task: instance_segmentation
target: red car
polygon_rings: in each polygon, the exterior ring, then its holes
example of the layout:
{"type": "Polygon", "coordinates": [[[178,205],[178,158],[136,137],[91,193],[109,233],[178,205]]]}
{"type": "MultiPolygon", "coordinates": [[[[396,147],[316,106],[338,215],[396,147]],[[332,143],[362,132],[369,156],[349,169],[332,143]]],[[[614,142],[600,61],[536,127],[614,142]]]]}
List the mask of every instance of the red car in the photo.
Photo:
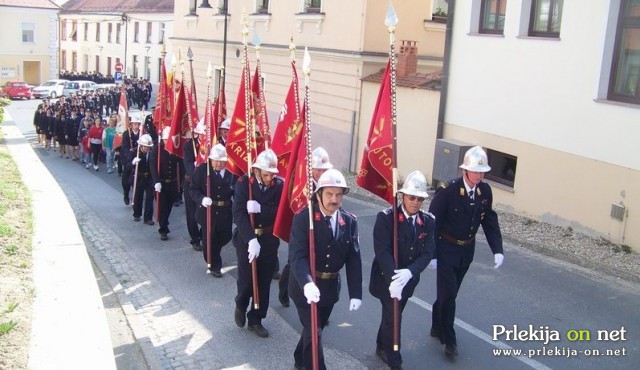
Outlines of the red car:
{"type": "Polygon", "coordinates": [[[32,94],[29,87],[27,83],[23,81],[9,81],[3,86],[1,91],[0,96],[5,97],[12,99],[21,98],[30,99],[32,98],[32,94]]]}

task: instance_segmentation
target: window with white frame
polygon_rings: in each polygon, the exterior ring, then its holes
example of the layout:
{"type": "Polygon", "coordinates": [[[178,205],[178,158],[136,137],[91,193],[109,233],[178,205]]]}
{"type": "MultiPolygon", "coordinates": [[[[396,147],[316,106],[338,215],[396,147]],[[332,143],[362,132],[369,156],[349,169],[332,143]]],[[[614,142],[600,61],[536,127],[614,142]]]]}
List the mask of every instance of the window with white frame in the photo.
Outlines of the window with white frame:
{"type": "Polygon", "coordinates": [[[133,42],[138,43],[139,41],[139,36],[140,26],[138,21],[134,22],[134,35],[133,42]]]}
{"type": "Polygon", "coordinates": [[[100,32],[101,24],[98,22],[96,22],[96,42],[100,42],[100,32]]]}
{"type": "Polygon", "coordinates": [[[257,0],[256,3],[256,13],[267,14],[269,11],[269,0],[257,0]]]}
{"type": "Polygon", "coordinates": [[[120,22],[119,21],[116,25],[116,36],[115,41],[118,45],[120,43],[121,31],[121,26],[122,26],[120,22]]]}
{"type": "Polygon", "coordinates": [[[563,0],[532,0],[531,15],[529,26],[529,36],[548,37],[559,38],[560,29],[563,4],[563,0]]]}
{"type": "Polygon", "coordinates": [[[304,5],[304,12],[309,13],[320,13],[322,10],[322,0],[305,0],[304,5]]]}
{"type": "Polygon", "coordinates": [[[158,43],[161,44],[165,43],[164,42],[165,32],[165,24],[164,22],[160,22],[159,27],[159,39],[158,43]]]}
{"type": "Polygon", "coordinates": [[[35,23],[27,22],[23,22],[22,25],[22,42],[25,43],[33,43],[35,40],[35,23]]]}
{"type": "Polygon", "coordinates": [[[89,24],[90,23],[86,22],[84,24],[84,41],[88,41],[89,28],[89,24]]]}
{"type": "Polygon", "coordinates": [[[507,0],[482,0],[481,5],[480,16],[479,33],[494,34],[503,34],[507,0]]]}
{"type": "Polygon", "coordinates": [[[147,29],[146,32],[146,43],[151,43],[152,35],[152,22],[146,22],[147,29]]]}
{"type": "Polygon", "coordinates": [[[635,104],[640,104],[640,0],[622,0],[618,20],[614,48],[612,68],[610,76],[608,99],[635,104]]]}
{"type": "Polygon", "coordinates": [[[60,30],[61,34],[60,37],[62,41],[68,40],[67,39],[67,21],[65,20],[60,20],[60,30]]]}

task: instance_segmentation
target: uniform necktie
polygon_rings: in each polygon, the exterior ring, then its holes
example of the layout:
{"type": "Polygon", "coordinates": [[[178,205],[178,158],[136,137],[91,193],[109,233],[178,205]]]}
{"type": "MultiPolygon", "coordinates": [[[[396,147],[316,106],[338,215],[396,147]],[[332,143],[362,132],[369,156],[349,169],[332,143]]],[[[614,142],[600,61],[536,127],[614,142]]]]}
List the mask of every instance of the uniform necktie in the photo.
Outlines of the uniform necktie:
{"type": "Polygon", "coordinates": [[[334,236],[334,231],[331,222],[331,216],[325,216],[325,220],[328,226],[328,228],[332,236],[332,240],[334,236]]]}
{"type": "Polygon", "coordinates": [[[416,230],[414,216],[410,216],[409,219],[410,226],[411,226],[412,235],[411,239],[413,243],[414,242],[416,238],[416,230]]]}
{"type": "Polygon", "coordinates": [[[474,198],[474,190],[470,190],[469,193],[469,197],[473,202],[474,198]]]}

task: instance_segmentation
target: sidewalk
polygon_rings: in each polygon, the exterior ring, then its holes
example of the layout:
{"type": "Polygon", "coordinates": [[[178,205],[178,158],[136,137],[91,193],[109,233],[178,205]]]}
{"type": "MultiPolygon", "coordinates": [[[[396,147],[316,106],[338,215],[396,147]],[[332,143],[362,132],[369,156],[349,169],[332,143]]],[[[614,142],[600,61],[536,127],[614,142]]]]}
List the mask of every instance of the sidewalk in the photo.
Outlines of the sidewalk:
{"type": "Polygon", "coordinates": [[[28,365],[29,369],[115,369],[115,361],[103,304],[87,252],[73,211],[58,184],[34,152],[11,118],[7,110],[3,127],[6,142],[12,156],[21,172],[22,178],[31,195],[34,224],[33,247],[33,280],[35,288],[33,307],[33,316],[28,365]]]}

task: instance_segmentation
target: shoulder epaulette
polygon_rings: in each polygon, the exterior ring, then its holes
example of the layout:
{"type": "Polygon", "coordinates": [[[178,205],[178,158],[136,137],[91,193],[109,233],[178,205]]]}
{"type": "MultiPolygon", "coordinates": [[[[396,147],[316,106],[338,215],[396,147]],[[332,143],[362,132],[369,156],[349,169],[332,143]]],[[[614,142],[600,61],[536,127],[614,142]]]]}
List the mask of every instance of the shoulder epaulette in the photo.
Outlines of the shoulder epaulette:
{"type": "Polygon", "coordinates": [[[388,215],[390,215],[392,212],[392,208],[390,207],[385,209],[381,212],[383,212],[388,215]]]}
{"type": "Polygon", "coordinates": [[[430,212],[425,212],[426,215],[430,217],[434,220],[435,220],[435,215],[434,215],[430,212]]]}

